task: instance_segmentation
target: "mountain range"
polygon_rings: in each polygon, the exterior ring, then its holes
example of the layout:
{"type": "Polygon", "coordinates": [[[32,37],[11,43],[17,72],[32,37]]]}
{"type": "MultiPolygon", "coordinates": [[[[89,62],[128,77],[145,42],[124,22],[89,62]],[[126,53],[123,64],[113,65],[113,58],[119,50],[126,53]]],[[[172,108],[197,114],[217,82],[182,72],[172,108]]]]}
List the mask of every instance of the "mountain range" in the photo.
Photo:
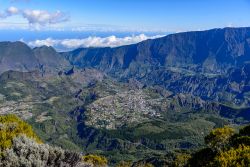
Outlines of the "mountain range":
{"type": "Polygon", "coordinates": [[[70,64],[79,67],[91,67],[100,69],[111,74],[121,70],[124,75],[128,73],[136,67],[140,68],[147,67],[147,69],[154,68],[168,68],[173,67],[189,69],[195,72],[204,72],[217,73],[226,72],[229,68],[242,66],[249,61],[249,52],[250,32],[249,28],[226,28],[222,29],[214,29],[206,31],[188,32],[173,34],[160,38],[143,41],[137,44],[112,48],[81,48],[65,53],[58,53],[51,47],[42,46],[42,47],[32,49],[23,43],[21,42],[1,42],[1,68],[5,63],[6,69],[2,68],[1,72],[9,70],[31,70],[36,67],[40,67],[44,65],[48,66],[52,66],[56,68],[70,64]],[[68,60],[66,62],[64,58],[68,60]]]}
{"type": "Polygon", "coordinates": [[[116,162],[122,158],[128,160],[140,159],[153,155],[158,158],[166,155],[168,151],[176,151],[176,149],[197,149],[204,145],[203,137],[213,128],[228,125],[237,126],[249,123],[250,117],[250,28],[226,28],[203,31],[186,32],[168,35],[162,38],[147,40],[136,44],[112,48],[81,48],[68,52],[58,52],[51,47],[44,46],[35,48],[31,48],[22,42],[0,42],[0,114],[13,113],[22,117],[32,124],[36,132],[44,141],[70,149],[89,152],[97,152],[105,155],[116,162]]]}

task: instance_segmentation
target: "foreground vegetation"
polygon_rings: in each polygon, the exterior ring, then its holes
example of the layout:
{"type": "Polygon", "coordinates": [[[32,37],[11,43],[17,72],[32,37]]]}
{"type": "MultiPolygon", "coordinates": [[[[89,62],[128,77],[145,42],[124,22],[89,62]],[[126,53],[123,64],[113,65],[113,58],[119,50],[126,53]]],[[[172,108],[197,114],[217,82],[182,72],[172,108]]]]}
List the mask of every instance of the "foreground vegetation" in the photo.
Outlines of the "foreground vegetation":
{"type": "MultiPolygon", "coordinates": [[[[41,140],[33,131],[30,125],[14,115],[4,115],[0,117],[0,166],[23,166],[27,167],[32,166],[70,166],[72,167],[77,166],[81,167],[89,166],[106,167],[109,163],[106,157],[91,154],[83,155],[75,152],[64,150],[58,147],[54,147],[47,144],[43,144],[41,140]]],[[[166,154],[165,159],[146,158],[135,162],[129,161],[122,161],[116,164],[117,167],[152,167],[156,166],[191,167],[215,167],[246,167],[250,165],[250,125],[240,129],[238,133],[232,128],[228,126],[212,130],[205,138],[206,147],[194,153],[183,152],[183,151],[176,152],[170,156],[170,154],[166,154]]]]}
{"type": "Polygon", "coordinates": [[[41,167],[45,166],[50,167],[58,166],[69,167],[80,166],[78,167],[101,166],[107,166],[107,161],[105,158],[93,155],[87,155],[83,157],[78,153],[65,150],[58,147],[53,147],[47,144],[43,144],[39,138],[33,131],[31,126],[14,115],[4,115],[0,117],[0,166],[13,167],[41,167]]]}
{"type": "Polygon", "coordinates": [[[191,158],[188,161],[187,166],[204,166],[211,167],[215,166],[226,167],[245,167],[250,166],[250,125],[243,128],[236,134],[233,129],[229,127],[218,128],[211,131],[209,135],[205,137],[205,141],[207,145],[207,147],[193,154],[191,158]]]}

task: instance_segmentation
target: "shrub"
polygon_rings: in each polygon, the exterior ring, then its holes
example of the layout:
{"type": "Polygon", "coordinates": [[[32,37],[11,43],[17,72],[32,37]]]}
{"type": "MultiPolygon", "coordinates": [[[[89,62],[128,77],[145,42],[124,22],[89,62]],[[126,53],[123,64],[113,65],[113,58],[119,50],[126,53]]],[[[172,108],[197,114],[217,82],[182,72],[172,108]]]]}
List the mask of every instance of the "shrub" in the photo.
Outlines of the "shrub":
{"type": "Polygon", "coordinates": [[[119,162],[116,166],[117,167],[131,167],[132,166],[132,162],[123,161],[119,162]]]}
{"type": "Polygon", "coordinates": [[[239,135],[247,136],[250,136],[250,125],[245,127],[241,129],[240,128],[239,135]]]}
{"type": "Polygon", "coordinates": [[[208,167],[213,160],[216,155],[212,149],[210,148],[206,148],[199,150],[200,151],[194,153],[190,159],[188,161],[187,166],[190,167],[208,167]]]}
{"type": "Polygon", "coordinates": [[[231,128],[227,126],[226,126],[222,128],[217,128],[211,131],[210,134],[205,137],[205,143],[211,148],[216,151],[220,151],[225,149],[229,145],[231,137],[234,135],[234,129],[231,128]]]}
{"type": "Polygon", "coordinates": [[[240,137],[236,137],[232,139],[232,143],[234,147],[238,147],[239,145],[243,145],[250,146],[250,137],[248,136],[238,136],[240,137]]]}
{"type": "Polygon", "coordinates": [[[150,163],[140,163],[132,165],[132,167],[154,167],[154,165],[150,163]]]}
{"type": "Polygon", "coordinates": [[[192,155],[192,157],[189,161],[187,165],[188,166],[193,166],[191,167],[199,166],[203,166],[212,167],[216,166],[221,167],[246,167],[250,166],[250,126],[246,126],[246,127],[240,130],[239,134],[235,134],[233,129],[229,127],[220,128],[212,130],[210,134],[209,135],[205,137],[205,141],[208,146],[208,147],[201,150],[192,155]]]}
{"type": "Polygon", "coordinates": [[[220,153],[216,156],[212,166],[229,167],[249,167],[250,165],[250,147],[242,145],[237,148],[231,148],[230,150],[223,152],[220,153]]]}
{"type": "Polygon", "coordinates": [[[41,141],[38,136],[34,133],[31,126],[14,115],[2,115],[4,116],[0,116],[0,152],[1,152],[6,149],[11,147],[13,139],[18,136],[21,135],[25,135],[30,138],[34,139],[36,142],[41,143],[41,141]]]}
{"type": "Polygon", "coordinates": [[[87,155],[86,155],[82,157],[83,162],[92,164],[97,167],[102,167],[107,166],[108,162],[106,158],[105,157],[91,154],[87,155]]]}
{"type": "Polygon", "coordinates": [[[79,154],[66,151],[65,151],[60,148],[56,147],[52,147],[46,144],[39,144],[33,140],[28,138],[25,136],[19,136],[13,140],[13,144],[11,148],[7,149],[4,151],[4,155],[0,160],[0,166],[12,167],[13,166],[37,167],[45,166],[50,167],[73,167],[77,166],[80,161],[81,161],[81,157],[79,154]]]}
{"type": "Polygon", "coordinates": [[[179,154],[178,154],[175,159],[174,162],[173,166],[177,167],[181,167],[186,165],[188,161],[191,157],[191,155],[183,153],[179,154]]]}
{"type": "Polygon", "coordinates": [[[44,166],[51,167],[73,167],[78,165],[81,160],[81,156],[79,154],[63,150],[58,147],[53,147],[46,144],[40,144],[42,143],[38,136],[34,133],[31,126],[14,115],[5,115],[0,117],[0,166],[12,167],[13,166],[38,167],[44,166]]]}

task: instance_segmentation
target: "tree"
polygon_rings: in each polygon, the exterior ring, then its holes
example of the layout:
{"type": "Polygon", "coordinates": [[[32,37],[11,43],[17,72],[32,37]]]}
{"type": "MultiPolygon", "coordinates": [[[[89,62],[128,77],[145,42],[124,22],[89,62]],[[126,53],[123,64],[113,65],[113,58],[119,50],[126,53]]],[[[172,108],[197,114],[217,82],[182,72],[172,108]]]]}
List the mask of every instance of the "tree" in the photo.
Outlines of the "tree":
{"type": "Polygon", "coordinates": [[[250,146],[250,137],[248,136],[241,136],[237,135],[236,137],[232,138],[232,145],[233,147],[237,147],[241,145],[250,146]]]}
{"type": "Polygon", "coordinates": [[[187,165],[185,166],[192,167],[209,167],[211,162],[213,161],[215,156],[216,156],[216,153],[210,148],[206,148],[199,150],[200,151],[194,153],[190,159],[189,158],[187,165]]]}
{"type": "Polygon", "coordinates": [[[248,146],[241,145],[237,148],[232,148],[227,151],[223,152],[221,152],[216,156],[212,165],[214,166],[223,167],[249,167],[250,165],[250,147],[248,146]]]}
{"type": "Polygon", "coordinates": [[[208,147],[201,150],[193,154],[191,159],[188,161],[188,165],[186,165],[191,167],[199,166],[203,166],[212,167],[216,166],[221,167],[246,167],[250,166],[250,126],[246,126],[246,127],[240,130],[239,134],[235,134],[233,129],[229,127],[219,128],[212,130],[210,134],[209,135],[205,137],[205,141],[208,147]]]}
{"type": "Polygon", "coordinates": [[[211,131],[210,134],[205,137],[205,143],[211,148],[215,151],[222,151],[226,149],[229,145],[231,137],[235,134],[233,128],[226,126],[222,128],[217,128],[211,131]]]}
{"type": "Polygon", "coordinates": [[[83,162],[87,163],[92,164],[96,167],[103,167],[107,166],[108,162],[106,158],[105,157],[91,154],[87,155],[86,155],[82,157],[83,162]]]}
{"type": "Polygon", "coordinates": [[[186,165],[188,161],[191,157],[191,155],[189,154],[184,153],[181,153],[177,154],[177,155],[174,161],[174,166],[177,167],[181,167],[186,165]]]}
{"type": "Polygon", "coordinates": [[[244,136],[250,136],[250,125],[245,127],[241,129],[240,128],[239,135],[244,136]]]}

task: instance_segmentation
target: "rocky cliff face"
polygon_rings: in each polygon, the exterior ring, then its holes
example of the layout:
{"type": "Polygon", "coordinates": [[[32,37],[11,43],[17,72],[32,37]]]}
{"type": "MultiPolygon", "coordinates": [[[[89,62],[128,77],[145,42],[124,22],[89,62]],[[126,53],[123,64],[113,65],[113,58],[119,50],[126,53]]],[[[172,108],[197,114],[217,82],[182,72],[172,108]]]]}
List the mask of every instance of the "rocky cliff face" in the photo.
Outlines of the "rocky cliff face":
{"type": "Polygon", "coordinates": [[[240,67],[250,61],[250,28],[227,28],[223,29],[214,29],[206,31],[190,32],[179,33],[166,36],[158,39],[148,40],[133,45],[123,46],[115,48],[87,48],[77,49],[73,51],[59,54],[51,47],[42,46],[42,47],[31,49],[26,45],[20,42],[4,42],[0,43],[1,72],[9,70],[24,70],[28,71],[38,67],[43,68],[50,68],[59,69],[57,68],[68,66],[69,62],[73,65],[81,68],[90,67],[102,70],[116,77],[127,77],[141,76],[153,70],[169,68],[175,68],[189,70],[193,72],[212,73],[224,73],[232,67],[240,67]],[[64,57],[68,60],[67,62],[64,57]]]}
{"type": "Polygon", "coordinates": [[[26,45],[24,43],[18,42],[10,43],[12,42],[1,42],[0,45],[0,73],[2,73],[9,70],[23,71],[23,72],[27,71],[31,71],[39,67],[39,64],[31,49],[26,45]]]}
{"type": "Polygon", "coordinates": [[[229,103],[241,106],[249,106],[248,95],[244,93],[248,88],[248,75],[250,55],[250,28],[226,28],[224,29],[215,29],[207,31],[192,32],[188,32],[169,35],[158,39],[144,41],[134,45],[124,46],[116,48],[88,48],[79,49],[63,54],[72,64],[78,67],[92,67],[104,71],[113,77],[126,81],[132,78],[139,81],[143,84],[149,86],[158,85],[167,89],[175,93],[186,93],[200,97],[205,100],[212,100],[229,103]]]}
{"type": "Polygon", "coordinates": [[[40,69],[44,71],[45,72],[51,72],[60,70],[68,67],[69,69],[70,65],[69,62],[63,57],[58,53],[56,51],[53,47],[42,46],[42,47],[35,48],[32,50],[34,54],[40,65],[40,69]]]}
{"type": "Polygon", "coordinates": [[[250,61],[250,28],[227,28],[223,29],[215,29],[207,31],[192,32],[188,32],[169,35],[158,39],[144,41],[134,45],[124,46],[116,48],[94,48],[86,49],[88,48],[78,49],[64,54],[70,62],[74,65],[81,67],[89,66],[104,70],[110,73],[116,74],[119,69],[120,71],[119,75],[126,73],[127,74],[132,72],[141,73],[140,69],[144,68],[149,69],[153,67],[161,68],[171,67],[175,67],[188,69],[195,71],[218,73],[227,71],[229,68],[243,65],[246,62],[250,61]]]}
{"type": "Polygon", "coordinates": [[[57,71],[61,70],[65,68],[69,68],[70,66],[69,62],[52,48],[53,47],[47,47],[45,46],[37,48],[32,49],[28,46],[25,44],[21,42],[1,42],[0,45],[0,74],[4,72],[12,70],[12,71],[16,71],[27,72],[38,70],[41,72],[51,73],[57,71]]]}

